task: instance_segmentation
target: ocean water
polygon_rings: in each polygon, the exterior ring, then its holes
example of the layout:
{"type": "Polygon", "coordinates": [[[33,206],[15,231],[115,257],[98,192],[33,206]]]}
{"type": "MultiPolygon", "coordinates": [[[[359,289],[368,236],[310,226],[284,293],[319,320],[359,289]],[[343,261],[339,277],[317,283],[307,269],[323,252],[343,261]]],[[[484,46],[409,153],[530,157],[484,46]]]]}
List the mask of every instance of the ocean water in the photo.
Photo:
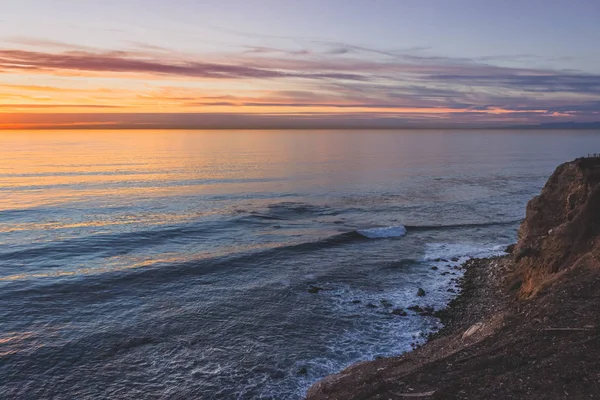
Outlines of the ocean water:
{"type": "Polygon", "coordinates": [[[404,353],[440,324],[435,318],[417,315],[397,316],[390,311],[415,305],[442,308],[452,297],[460,271],[453,268],[468,258],[498,254],[514,240],[528,200],[537,194],[557,164],[599,150],[600,132],[568,131],[127,131],[72,131],[64,132],[0,132],[0,397],[8,399],[299,399],[317,379],[359,361],[404,353]],[[427,291],[425,297],[416,297],[418,287],[427,291]]]}

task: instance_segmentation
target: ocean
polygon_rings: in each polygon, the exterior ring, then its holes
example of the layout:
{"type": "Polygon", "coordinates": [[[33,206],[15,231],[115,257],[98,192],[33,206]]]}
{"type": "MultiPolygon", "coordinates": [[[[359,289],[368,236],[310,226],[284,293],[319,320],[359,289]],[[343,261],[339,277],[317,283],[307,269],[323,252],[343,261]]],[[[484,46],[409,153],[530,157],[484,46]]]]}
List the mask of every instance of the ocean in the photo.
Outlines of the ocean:
{"type": "Polygon", "coordinates": [[[557,164],[600,150],[598,131],[82,131],[0,132],[0,397],[8,399],[300,399],[312,383],[353,363],[407,352],[440,326],[438,319],[408,311],[409,306],[443,308],[456,294],[460,270],[455,268],[468,258],[502,254],[505,247],[514,242],[528,200],[538,193],[557,164]],[[396,315],[401,308],[409,315],[396,315]],[[416,296],[421,287],[426,296],[416,296]]]}

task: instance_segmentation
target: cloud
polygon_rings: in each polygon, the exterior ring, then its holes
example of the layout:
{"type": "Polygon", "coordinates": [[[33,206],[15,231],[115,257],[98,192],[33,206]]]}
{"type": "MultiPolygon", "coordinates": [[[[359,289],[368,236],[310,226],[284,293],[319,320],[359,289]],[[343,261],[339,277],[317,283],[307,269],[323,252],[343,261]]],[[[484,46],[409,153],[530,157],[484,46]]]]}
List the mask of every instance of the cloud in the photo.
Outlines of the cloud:
{"type": "Polygon", "coordinates": [[[443,82],[464,85],[490,87],[498,87],[508,89],[518,89],[533,92],[541,92],[554,93],[561,92],[587,94],[600,94],[600,75],[586,74],[568,74],[557,72],[558,73],[530,74],[508,74],[504,73],[496,74],[474,75],[468,73],[462,74],[450,74],[428,75],[422,77],[421,80],[443,82]]]}
{"type": "Polygon", "coordinates": [[[277,69],[259,68],[247,66],[240,63],[234,64],[215,63],[181,60],[176,61],[139,58],[125,51],[116,51],[101,53],[94,53],[86,51],[72,51],[60,53],[49,53],[18,50],[0,50],[0,71],[25,69],[33,71],[76,71],[116,73],[131,73],[160,74],[211,79],[235,79],[254,78],[263,79],[286,78],[328,79],[356,80],[360,81],[369,79],[359,74],[355,74],[339,72],[320,72],[284,71],[277,69]]]}
{"type": "Polygon", "coordinates": [[[25,104],[10,103],[6,104],[0,104],[0,109],[47,109],[70,108],[68,109],[77,108],[86,108],[105,109],[126,108],[126,106],[110,105],[84,104],[25,104]]]}
{"type": "MultiPolygon", "coordinates": [[[[248,46],[236,53],[223,54],[185,54],[149,44],[128,41],[129,49],[108,51],[44,40],[12,38],[23,45],[35,46],[36,50],[0,49],[0,72],[35,78],[36,74],[45,76],[27,88],[19,85],[3,85],[11,89],[10,100],[20,103],[0,105],[4,109],[83,108],[96,109],[116,107],[98,104],[101,90],[121,91],[125,107],[139,107],[146,111],[158,106],[173,110],[199,111],[195,107],[212,107],[229,111],[227,107],[260,107],[274,113],[293,112],[295,116],[309,114],[317,115],[322,110],[364,120],[367,116],[357,113],[358,109],[371,110],[371,118],[408,119],[412,121],[442,120],[453,121],[490,122],[559,119],[572,116],[582,119],[596,117],[599,107],[600,75],[573,71],[494,65],[495,61],[514,61],[524,65],[526,60],[542,58],[528,54],[473,58],[449,57],[428,54],[426,46],[397,50],[376,49],[339,42],[308,40],[300,43],[300,49],[262,46],[248,46]],[[141,78],[149,81],[141,91],[139,80],[135,85],[95,90],[64,89],[50,87],[43,80],[49,75],[67,79],[71,76],[118,77],[123,80],[141,78]],[[48,92],[43,104],[38,104],[23,93],[30,91],[48,92]],[[168,79],[174,80],[173,87],[161,89],[168,79]],[[92,104],[79,106],[78,101],[92,104]]],[[[163,126],[146,115],[140,119],[154,126],[163,126]]],[[[201,126],[209,126],[204,115],[201,126]]],[[[131,118],[122,124],[138,123],[131,118]]],[[[337,115],[329,119],[339,122],[337,115]]]]}

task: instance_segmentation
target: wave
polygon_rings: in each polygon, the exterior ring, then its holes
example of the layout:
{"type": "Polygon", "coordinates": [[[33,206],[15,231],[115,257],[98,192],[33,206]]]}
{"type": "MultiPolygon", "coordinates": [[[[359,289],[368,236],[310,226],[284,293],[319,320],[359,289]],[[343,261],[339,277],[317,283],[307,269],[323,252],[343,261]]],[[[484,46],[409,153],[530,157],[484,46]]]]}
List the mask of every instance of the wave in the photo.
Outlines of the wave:
{"type": "Polygon", "coordinates": [[[172,226],[161,229],[143,230],[105,234],[98,234],[81,237],[76,237],[54,242],[35,247],[0,253],[0,261],[18,261],[40,258],[62,259],[98,253],[105,256],[118,255],[123,255],[137,250],[141,247],[158,245],[175,240],[199,240],[207,237],[220,230],[220,225],[214,222],[197,225],[172,226]]]}
{"type": "MultiPolygon", "coordinates": [[[[165,228],[108,234],[100,234],[68,239],[35,247],[4,252],[0,252],[0,261],[20,261],[51,257],[55,260],[82,256],[96,253],[104,256],[121,255],[136,251],[141,247],[158,245],[173,241],[190,241],[210,238],[216,232],[222,233],[229,222],[251,222],[253,217],[270,221],[277,221],[281,219],[273,215],[252,214],[232,221],[212,221],[197,225],[170,226],[165,228]]],[[[468,229],[495,226],[512,225],[522,220],[492,222],[484,223],[422,226],[399,225],[355,230],[324,238],[313,241],[307,241],[296,244],[277,246],[271,247],[276,249],[287,250],[293,249],[306,251],[315,250],[341,244],[360,239],[375,239],[398,238],[414,232],[449,229],[468,229]]]]}
{"type": "Polygon", "coordinates": [[[401,237],[407,234],[407,230],[405,226],[400,225],[398,226],[393,226],[367,229],[363,230],[356,230],[357,233],[363,236],[371,239],[384,238],[401,237]]]}
{"type": "Polygon", "coordinates": [[[443,264],[459,264],[470,258],[483,258],[497,256],[505,254],[504,250],[509,243],[499,244],[479,244],[457,243],[429,243],[426,245],[425,254],[422,260],[427,261],[441,262],[443,264]],[[450,261],[453,257],[455,261],[450,261]]]}
{"type": "Polygon", "coordinates": [[[417,231],[436,230],[453,229],[476,228],[496,226],[507,226],[512,225],[520,223],[524,220],[520,219],[514,219],[516,220],[502,221],[494,221],[479,223],[450,224],[444,225],[414,225],[416,226],[407,225],[405,226],[408,231],[417,231]]]}

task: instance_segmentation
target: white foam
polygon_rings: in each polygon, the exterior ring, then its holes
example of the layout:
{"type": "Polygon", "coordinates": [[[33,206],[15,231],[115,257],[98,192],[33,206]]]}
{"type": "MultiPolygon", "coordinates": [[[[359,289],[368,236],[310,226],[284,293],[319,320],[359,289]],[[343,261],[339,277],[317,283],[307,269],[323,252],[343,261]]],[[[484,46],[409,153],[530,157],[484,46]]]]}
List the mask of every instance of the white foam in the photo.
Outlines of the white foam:
{"type": "Polygon", "coordinates": [[[463,262],[470,258],[485,258],[505,254],[503,250],[504,245],[485,245],[477,244],[455,243],[430,243],[426,245],[424,261],[430,261],[440,259],[447,259],[457,257],[461,258],[460,262],[463,262]]]}
{"type": "Polygon", "coordinates": [[[404,226],[400,225],[401,226],[392,226],[379,228],[375,228],[362,230],[358,230],[357,233],[368,238],[373,238],[371,239],[379,238],[383,238],[400,237],[406,235],[407,231],[404,226]]]}

